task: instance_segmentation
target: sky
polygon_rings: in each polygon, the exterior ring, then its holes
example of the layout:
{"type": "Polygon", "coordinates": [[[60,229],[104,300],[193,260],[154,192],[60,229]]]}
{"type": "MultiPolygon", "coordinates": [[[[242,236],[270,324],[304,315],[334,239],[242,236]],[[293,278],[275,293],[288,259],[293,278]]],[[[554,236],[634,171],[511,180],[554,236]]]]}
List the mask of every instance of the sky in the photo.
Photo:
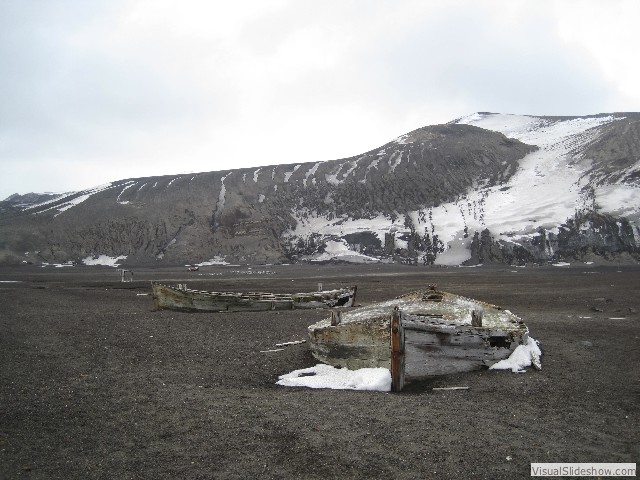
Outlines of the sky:
{"type": "Polygon", "coordinates": [[[583,115],[619,111],[640,111],[640,64],[636,61],[640,38],[635,32],[640,16],[638,0],[240,0],[230,1],[206,0],[0,0],[0,200],[14,193],[76,191],[120,179],[338,159],[364,153],[416,128],[447,122],[478,111],[535,115],[583,115]]]}

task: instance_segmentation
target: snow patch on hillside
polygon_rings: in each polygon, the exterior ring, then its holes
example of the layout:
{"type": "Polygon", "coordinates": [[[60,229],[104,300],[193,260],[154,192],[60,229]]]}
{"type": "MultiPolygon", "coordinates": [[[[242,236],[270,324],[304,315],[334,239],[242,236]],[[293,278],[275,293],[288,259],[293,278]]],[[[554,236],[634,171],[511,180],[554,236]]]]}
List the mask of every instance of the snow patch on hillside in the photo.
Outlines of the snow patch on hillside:
{"type": "Polygon", "coordinates": [[[305,173],[305,177],[303,180],[303,184],[306,188],[308,180],[310,176],[314,176],[321,162],[317,162],[317,163],[305,173]]]}
{"type": "Polygon", "coordinates": [[[94,187],[90,189],[78,192],[69,192],[44,202],[26,207],[23,211],[36,210],[32,213],[38,214],[53,210],[57,210],[58,212],[55,216],[85,201],[93,195],[116,186],[111,183],[107,183],[94,187]],[[40,209],[49,205],[50,206],[41,210],[40,209]]]}
{"type": "Polygon", "coordinates": [[[218,199],[214,213],[214,225],[218,227],[219,223],[220,217],[224,209],[225,204],[226,200],[226,190],[225,181],[228,176],[231,175],[231,171],[226,175],[222,176],[220,180],[221,182],[220,193],[219,191],[218,199]]]}
{"type": "Polygon", "coordinates": [[[360,158],[339,164],[335,170],[331,173],[325,175],[325,180],[330,184],[334,185],[338,185],[344,182],[347,177],[357,168],[358,162],[360,158]],[[346,171],[343,173],[340,172],[346,167],[347,167],[346,171]]]}
{"type": "Polygon", "coordinates": [[[340,261],[352,263],[379,263],[379,259],[365,255],[350,249],[345,241],[328,241],[325,246],[325,250],[323,253],[303,258],[305,260],[314,262],[335,261],[340,261]]]}
{"type": "Polygon", "coordinates": [[[306,208],[304,208],[294,213],[297,223],[294,229],[285,232],[285,236],[292,236],[307,237],[313,233],[322,232],[323,235],[343,236],[348,234],[369,231],[373,232],[382,240],[384,240],[385,233],[389,233],[392,229],[397,230],[403,228],[402,220],[398,219],[393,221],[388,217],[381,214],[371,219],[352,219],[344,215],[330,218],[326,215],[320,215],[306,208]]]}
{"type": "Polygon", "coordinates": [[[375,158],[375,159],[371,161],[371,163],[367,166],[365,171],[364,178],[358,182],[365,184],[367,180],[367,177],[371,170],[375,168],[377,171],[380,158],[375,158]]]}
{"type": "Polygon", "coordinates": [[[286,172],[285,171],[284,178],[284,183],[288,183],[290,178],[301,166],[302,165],[296,165],[293,169],[292,171],[286,172]]]}
{"type": "Polygon", "coordinates": [[[130,181],[132,182],[127,182],[126,186],[124,187],[116,199],[117,203],[122,204],[128,204],[131,202],[127,201],[121,201],[120,199],[126,190],[136,185],[136,182],[134,182],[130,181]]]}
{"type": "Polygon", "coordinates": [[[400,163],[402,160],[403,152],[401,151],[397,151],[392,154],[388,160],[388,164],[390,168],[390,172],[394,172],[396,168],[400,163]]]}

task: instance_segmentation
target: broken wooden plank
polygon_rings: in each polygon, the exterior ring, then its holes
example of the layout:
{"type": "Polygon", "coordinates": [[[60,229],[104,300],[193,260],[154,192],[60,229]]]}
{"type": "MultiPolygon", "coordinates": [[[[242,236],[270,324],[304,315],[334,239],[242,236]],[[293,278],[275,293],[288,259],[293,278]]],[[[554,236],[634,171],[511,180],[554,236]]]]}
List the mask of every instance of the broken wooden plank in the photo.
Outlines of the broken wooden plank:
{"type": "Polygon", "coordinates": [[[452,387],[433,387],[432,390],[434,391],[438,391],[457,390],[467,390],[470,388],[467,386],[454,386],[452,387]]]}

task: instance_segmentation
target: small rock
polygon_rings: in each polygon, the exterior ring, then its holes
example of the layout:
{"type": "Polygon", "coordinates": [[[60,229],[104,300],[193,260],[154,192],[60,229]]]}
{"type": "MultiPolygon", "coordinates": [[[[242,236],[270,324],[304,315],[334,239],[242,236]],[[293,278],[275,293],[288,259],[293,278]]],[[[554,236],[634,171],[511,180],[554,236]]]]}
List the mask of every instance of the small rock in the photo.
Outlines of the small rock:
{"type": "Polygon", "coordinates": [[[580,341],[579,344],[585,347],[592,347],[593,345],[593,343],[589,341],[580,341]]]}

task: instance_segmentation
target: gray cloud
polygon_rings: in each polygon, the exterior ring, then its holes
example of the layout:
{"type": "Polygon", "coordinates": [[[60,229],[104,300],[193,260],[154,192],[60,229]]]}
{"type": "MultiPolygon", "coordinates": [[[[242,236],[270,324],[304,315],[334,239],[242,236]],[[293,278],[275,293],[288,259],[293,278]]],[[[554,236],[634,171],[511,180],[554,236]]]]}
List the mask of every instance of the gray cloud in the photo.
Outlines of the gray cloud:
{"type": "MultiPolygon", "coordinates": [[[[71,0],[48,2],[33,1],[0,3],[0,91],[4,92],[0,120],[0,161],[3,170],[0,199],[14,192],[79,189],[121,178],[347,157],[378,146],[396,136],[426,124],[443,122],[478,110],[545,115],[578,115],[617,110],[640,110],[640,96],[629,97],[629,86],[640,72],[619,61],[607,63],[606,51],[620,52],[638,39],[618,36],[611,20],[597,32],[583,31],[597,18],[599,2],[582,1],[579,17],[558,2],[390,1],[325,2],[270,0],[229,3],[189,0],[176,4],[141,0],[122,2],[71,0]]],[[[624,0],[613,0],[628,9],[638,8],[624,0]]]]}

